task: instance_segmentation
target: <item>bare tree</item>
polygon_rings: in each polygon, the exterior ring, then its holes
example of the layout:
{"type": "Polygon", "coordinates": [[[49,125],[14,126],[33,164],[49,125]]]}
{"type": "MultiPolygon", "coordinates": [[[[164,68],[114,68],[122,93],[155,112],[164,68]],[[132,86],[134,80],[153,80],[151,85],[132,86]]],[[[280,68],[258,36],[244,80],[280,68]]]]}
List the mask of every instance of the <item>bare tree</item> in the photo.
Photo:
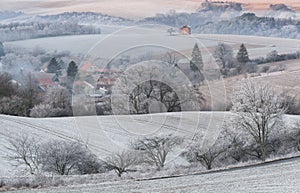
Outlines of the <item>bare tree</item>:
{"type": "Polygon", "coordinates": [[[72,114],[71,99],[70,93],[67,89],[60,86],[54,86],[56,87],[49,88],[46,93],[45,97],[41,104],[37,105],[36,105],[31,109],[30,116],[35,117],[51,117],[64,116],[68,116],[72,114]]]}
{"type": "Polygon", "coordinates": [[[81,175],[90,174],[100,173],[105,171],[106,170],[105,165],[106,165],[104,161],[101,160],[86,147],[88,146],[84,146],[84,148],[82,144],[82,150],[83,148],[82,154],[77,161],[75,168],[76,172],[81,175]]]}
{"type": "Polygon", "coordinates": [[[300,151],[300,122],[297,122],[294,129],[293,129],[294,131],[290,134],[287,136],[287,140],[290,145],[288,145],[292,147],[289,147],[297,150],[295,151],[300,151]]]}
{"type": "Polygon", "coordinates": [[[274,91],[267,85],[263,85],[255,84],[252,80],[247,79],[242,82],[240,90],[234,93],[232,99],[232,109],[236,114],[235,124],[239,127],[247,131],[253,138],[259,147],[261,155],[261,160],[265,161],[266,157],[267,146],[269,138],[271,132],[280,122],[282,114],[285,112],[285,108],[283,100],[279,95],[276,95],[274,91]]]}
{"type": "Polygon", "coordinates": [[[175,52],[168,52],[162,57],[162,61],[163,61],[170,65],[170,66],[174,66],[173,67],[178,65],[179,58],[180,58],[179,54],[178,54],[175,52]]]}
{"type": "Polygon", "coordinates": [[[40,146],[39,140],[34,138],[34,137],[24,134],[22,135],[18,135],[9,139],[7,149],[9,152],[8,156],[7,154],[8,159],[12,161],[13,165],[17,166],[24,166],[29,170],[30,174],[35,174],[39,171],[40,163],[40,158],[39,154],[40,146]]]}
{"type": "Polygon", "coordinates": [[[228,45],[223,43],[219,43],[214,52],[213,55],[217,63],[220,67],[221,69],[221,73],[225,75],[228,75],[229,71],[229,69],[234,67],[234,60],[235,60],[233,56],[233,49],[228,45]]]}
{"type": "Polygon", "coordinates": [[[24,85],[21,86],[18,91],[18,97],[19,95],[21,99],[22,97],[22,102],[20,106],[22,106],[24,113],[24,115],[28,116],[30,115],[30,111],[36,104],[40,103],[40,97],[38,91],[38,83],[31,74],[27,74],[29,75],[26,77],[24,85]]]}
{"type": "Polygon", "coordinates": [[[121,177],[123,173],[126,173],[132,171],[129,168],[136,165],[140,162],[140,160],[133,151],[124,151],[120,152],[114,153],[107,157],[105,161],[109,168],[110,168],[116,172],[119,177],[121,177]]]}
{"type": "Polygon", "coordinates": [[[183,153],[182,155],[190,162],[198,162],[202,165],[208,170],[212,169],[213,165],[220,155],[225,152],[226,148],[226,145],[222,139],[218,138],[214,144],[209,146],[201,140],[204,138],[199,134],[197,134],[194,138],[192,145],[189,147],[188,151],[183,153]]]}
{"type": "Polygon", "coordinates": [[[168,32],[170,36],[173,36],[176,31],[172,28],[168,28],[170,29],[167,29],[167,33],[168,32]]]}
{"type": "Polygon", "coordinates": [[[0,91],[0,97],[10,97],[16,93],[16,88],[17,88],[16,84],[13,83],[13,80],[11,75],[7,73],[0,73],[0,86],[1,84],[0,91]]]}
{"type": "Polygon", "coordinates": [[[41,157],[41,161],[43,168],[43,170],[50,172],[54,172],[61,175],[68,175],[76,169],[77,168],[75,168],[78,163],[86,154],[86,149],[82,143],[78,142],[74,142],[59,140],[55,140],[46,143],[42,145],[40,153],[41,157]]]}
{"type": "Polygon", "coordinates": [[[66,88],[59,86],[58,86],[50,88],[47,92],[46,95],[44,102],[44,103],[49,104],[50,104],[55,108],[69,109],[71,105],[71,103],[70,94],[66,88]]]}
{"type": "Polygon", "coordinates": [[[167,161],[167,156],[173,151],[176,146],[180,145],[183,141],[180,137],[175,136],[171,135],[165,135],[167,136],[146,137],[142,139],[138,139],[138,140],[132,143],[132,147],[136,150],[141,151],[144,156],[143,158],[145,163],[146,163],[157,166],[158,169],[162,169],[165,165],[166,159],[167,161]]]}

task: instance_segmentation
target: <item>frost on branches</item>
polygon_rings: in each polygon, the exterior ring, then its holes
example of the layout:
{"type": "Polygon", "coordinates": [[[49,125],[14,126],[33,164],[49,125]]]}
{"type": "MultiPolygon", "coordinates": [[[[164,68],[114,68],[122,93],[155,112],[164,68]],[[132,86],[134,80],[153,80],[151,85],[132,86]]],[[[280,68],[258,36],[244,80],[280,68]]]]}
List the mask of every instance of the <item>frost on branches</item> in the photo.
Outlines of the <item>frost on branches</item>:
{"type": "Polygon", "coordinates": [[[246,79],[241,83],[241,87],[239,91],[235,92],[232,97],[232,111],[236,113],[237,116],[234,121],[238,127],[246,130],[253,138],[259,147],[261,156],[261,160],[265,161],[266,157],[266,148],[270,134],[275,127],[279,124],[282,116],[286,109],[285,105],[283,98],[276,94],[268,85],[262,84],[255,84],[252,80],[246,79]]]}

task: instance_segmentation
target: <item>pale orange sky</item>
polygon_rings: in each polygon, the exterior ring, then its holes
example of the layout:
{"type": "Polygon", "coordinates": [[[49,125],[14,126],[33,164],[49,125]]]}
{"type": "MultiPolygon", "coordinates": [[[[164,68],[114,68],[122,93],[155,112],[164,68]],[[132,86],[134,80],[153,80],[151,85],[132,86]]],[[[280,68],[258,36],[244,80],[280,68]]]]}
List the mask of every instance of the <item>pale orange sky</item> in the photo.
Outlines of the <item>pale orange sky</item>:
{"type": "MultiPolygon", "coordinates": [[[[69,11],[88,11],[99,12],[111,15],[127,17],[136,19],[148,16],[153,16],[157,13],[165,13],[172,9],[174,9],[179,12],[185,11],[188,12],[193,12],[200,7],[203,0],[0,0],[0,9],[19,10],[23,11],[30,14],[44,14],[59,13],[69,11]]],[[[231,1],[246,3],[245,7],[246,9],[255,10],[259,10],[268,8],[269,4],[283,3],[292,6],[298,10],[300,10],[300,0],[228,0],[231,1]]]]}

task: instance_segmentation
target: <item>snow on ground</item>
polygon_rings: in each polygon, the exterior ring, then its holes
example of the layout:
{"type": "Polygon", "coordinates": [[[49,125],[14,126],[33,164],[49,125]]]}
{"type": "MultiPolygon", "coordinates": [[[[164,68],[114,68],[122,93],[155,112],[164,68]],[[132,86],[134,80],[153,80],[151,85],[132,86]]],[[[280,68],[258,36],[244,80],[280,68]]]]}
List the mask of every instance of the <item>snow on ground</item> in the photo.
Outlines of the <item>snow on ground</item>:
{"type": "MultiPolygon", "coordinates": [[[[0,123],[1,127],[0,134],[0,148],[1,154],[0,161],[0,165],[5,167],[0,167],[0,176],[6,176],[17,175],[18,169],[11,166],[6,160],[5,155],[7,155],[6,148],[8,138],[17,134],[26,133],[29,135],[33,135],[42,140],[58,139],[71,140],[73,141],[79,139],[87,143],[92,151],[98,156],[103,158],[112,152],[119,151],[127,146],[132,140],[146,136],[159,135],[168,133],[184,137],[187,142],[180,148],[185,149],[189,140],[193,138],[194,134],[200,132],[204,133],[209,143],[213,143],[220,131],[225,121],[229,119],[232,114],[228,112],[182,112],[180,113],[168,113],[145,115],[96,116],[60,118],[26,118],[0,115],[0,123]]],[[[300,116],[286,116],[290,123],[300,119],[300,116]]],[[[177,154],[171,157],[176,159],[177,154]]]]}
{"type": "MultiPolygon", "coordinates": [[[[103,34],[99,35],[89,35],[71,36],[53,37],[27,40],[8,42],[4,44],[10,46],[15,46],[32,49],[38,46],[47,50],[68,51],[75,53],[81,53],[85,54],[92,49],[98,54],[104,58],[110,58],[123,51],[139,46],[151,45],[160,46],[180,51],[190,50],[197,41],[201,47],[210,49],[210,48],[215,47],[220,41],[234,46],[243,43],[250,48],[248,50],[251,58],[262,57],[266,56],[266,54],[276,49],[280,53],[287,53],[299,51],[300,40],[279,38],[263,37],[250,36],[230,35],[206,34],[194,34],[190,36],[179,35],[173,36],[169,36],[164,27],[143,28],[137,27],[129,27],[112,34],[106,35],[103,34]]],[[[211,54],[209,53],[203,52],[203,56],[211,54]]]]}
{"type": "Polygon", "coordinates": [[[46,193],[58,193],[62,192],[87,193],[130,193],[128,192],[141,193],[183,193],[187,192],[192,193],[241,193],[239,192],[248,193],[296,193],[300,192],[300,162],[299,158],[294,158],[294,159],[252,167],[243,168],[213,173],[198,175],[194,175],[172,178],[152,180],[138,181],[131,180],[111,182],[104,182],[96,184],[88,184],[75,186],[29,190],[20,190],[15,192],[20,192],[29,193],[33,192],[46,193]]]}
{"type": "MultiPolygon", "coordinates": [[[[0,165],[7,165],[5,155],[7,155],[5,147],[7,144],[7,139],[11,136],[22,133],[26,133],[30,135],[34,135],[42,140],[57,139],[74,140],[79,139],[87,143],[92,151],[97,155],[102,158],[109,154],[113,151],[117,151],[125,147],[131,141],[137,138],[152,135],[157,135],[170,133],[184,137],[191,140],[195,133],[200,131],[205,132],[209,136],[218,135],[217,131],[222,125],[228,113],[192,112],[185,112],[183,113],[176,113],[160,114],[133,116],[101,116],[58,118],[45,118],[41,119],[27,118],[0,115],[1,132],[0,149],[2,155],[0,159],[0,165]]],[[[11,167],[0,168],[0,176],[12,175],[18,170],[11,167]]]]}

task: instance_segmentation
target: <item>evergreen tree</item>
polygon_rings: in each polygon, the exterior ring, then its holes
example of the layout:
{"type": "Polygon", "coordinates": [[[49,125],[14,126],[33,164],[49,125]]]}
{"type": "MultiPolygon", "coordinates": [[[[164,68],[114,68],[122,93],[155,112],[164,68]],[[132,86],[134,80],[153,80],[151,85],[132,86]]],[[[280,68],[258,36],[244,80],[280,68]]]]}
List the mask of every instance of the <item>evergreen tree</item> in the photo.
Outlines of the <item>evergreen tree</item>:
{"type": "Polygon", "coordinates": [[[196,43],[193,49],[192,54],[192,60],[190,62],[190,67],[192,71],[202,71],[203,69],[203,65],[204,65],[203,63],[202,56],[197,43],[196,43]]]}
{"type": "Polygon", "coordinates": [[[67,74],[68,78],[72,79],[73,80],[75,79],[76,75],[78,72],[78,67],[74,61],[71,61],[68,66],[67,70],[67,74]]]}
{"type": "Polygon", "coordinates": [[[58,72],[61,68],[56,59],[54,58],[52,58],[49,63],[48,65],[47,72],[50,73],[58,73],[58,72]]]}
{"type": "Polygon", "coordinates": [[[248,52],[244,44],[241,44],[240,48],[237,54],[237,61],[242,64],[244,64],[250,61],[248,54],[248,52]]]}
{"type": "Polygon", "coordinates": [[[0,42],[0,57],[5,56],[5,54],[4,47],[2,42],[0,42]]]}

